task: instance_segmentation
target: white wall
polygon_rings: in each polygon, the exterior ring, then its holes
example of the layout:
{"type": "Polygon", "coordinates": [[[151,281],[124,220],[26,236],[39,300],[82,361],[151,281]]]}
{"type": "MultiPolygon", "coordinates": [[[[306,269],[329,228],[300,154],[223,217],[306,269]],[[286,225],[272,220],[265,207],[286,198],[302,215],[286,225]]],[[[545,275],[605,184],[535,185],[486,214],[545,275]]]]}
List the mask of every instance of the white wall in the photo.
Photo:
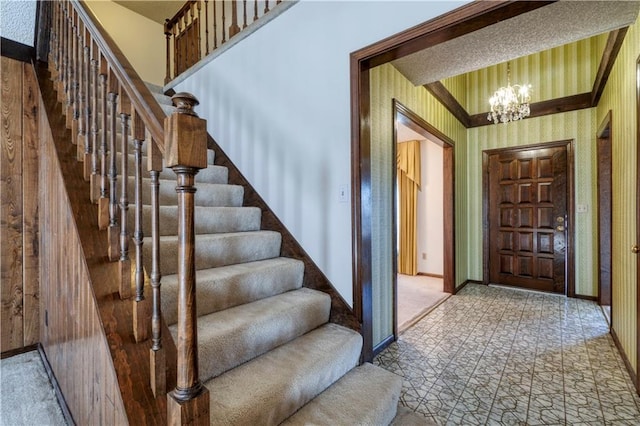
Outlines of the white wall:
{"type": "Polygon", "coordinates": [[[444,262],[443,257],[443,161],[443,148],[431,141],[425,140],[420,142],[421,164],[421,189],[418,193],[417,220],[417,249],[418,261],[417,268],[418,272],[442,275],[444,262]],[[427,256],[423,260],[423,254],[427,256]]]}
{"type": "Polygon", "coordinates": [[[33,0],[29,1],[19,0],[0,0],[0,36],[30,46],[34,46],[35,21],[37,1],[33,0]]]}
{"type": "Polygon", "coordinates": [[[130,10],[110,0],[89,0],[85,3],[94,14],[100,23],[116,43],[136,71],[144,81],[162,85],[164,81],[166,66],[165,62],[166,52],[164,30],[162,25],[130,10]]]}
{"type": "Polygon", "coordinates": [[[208,130],[331,281],[348,303],[352,303],[351,203],[338,201],[339,188],[350,183],[351,169],[349,53],[460,6],[462,2],[330,1],[302,1],[176,86],[175,91],[187,91],[196,95],[202,104],[196,109],[200,116],[208,120],[208,130]]]}

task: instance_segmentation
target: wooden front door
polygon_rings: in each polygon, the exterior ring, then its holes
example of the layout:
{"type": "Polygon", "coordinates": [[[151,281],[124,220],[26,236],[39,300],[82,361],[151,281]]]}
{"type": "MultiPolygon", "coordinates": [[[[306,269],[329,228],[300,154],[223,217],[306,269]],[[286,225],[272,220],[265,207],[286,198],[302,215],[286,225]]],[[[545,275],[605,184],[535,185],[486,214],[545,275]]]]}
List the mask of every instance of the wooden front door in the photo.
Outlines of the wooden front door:
{"type": "Polygon", "coordinates": [[[568,156],[566,143],[560,146],[495,150],[489,152],[488,165],[489,282],[557,293],[566,294],[567,234],[568,224],[568,156]]]}

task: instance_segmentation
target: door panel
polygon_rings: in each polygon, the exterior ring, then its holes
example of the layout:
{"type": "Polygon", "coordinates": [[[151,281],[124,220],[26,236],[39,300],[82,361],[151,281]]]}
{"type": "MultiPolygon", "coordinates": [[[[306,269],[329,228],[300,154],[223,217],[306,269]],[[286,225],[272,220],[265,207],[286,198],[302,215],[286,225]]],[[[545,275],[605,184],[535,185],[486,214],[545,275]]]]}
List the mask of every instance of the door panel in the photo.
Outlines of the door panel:
{"type": "Polygon", "coordinates": [[[565,280],[567,221],[567,150],[565,145],[541,149],[519,150],[507,149],[493,152],[489,157],[488,171],[489,191],[489,279],[491,283],[509,285],[564,294],[566,290],[565,280]]]}

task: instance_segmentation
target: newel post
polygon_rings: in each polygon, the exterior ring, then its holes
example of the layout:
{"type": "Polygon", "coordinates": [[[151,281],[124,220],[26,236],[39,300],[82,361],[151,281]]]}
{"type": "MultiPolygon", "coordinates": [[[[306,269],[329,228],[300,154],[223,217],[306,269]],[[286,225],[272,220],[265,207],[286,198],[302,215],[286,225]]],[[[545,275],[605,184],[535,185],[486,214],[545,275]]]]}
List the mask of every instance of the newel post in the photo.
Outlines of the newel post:
{"type": "Polygon", "coordinates": [[[168,394],[167,401],[168,425],[184,424],[209,425],[209,392],[199,380],[198,360],[196,294],[194,205],[196,189],[194,185],[195,176],[199,170],[207,166],[206,122],[198,117],[193,108],[199,103],[195,97],[188,93],[177,93],[172,99],[178,111],[166,118],[164,124],[166,165],[172,168],[177,175],[178,213],[178,276],[179,282],[178,315],[177,360],[177,375],[176,388],[168,394]]]}

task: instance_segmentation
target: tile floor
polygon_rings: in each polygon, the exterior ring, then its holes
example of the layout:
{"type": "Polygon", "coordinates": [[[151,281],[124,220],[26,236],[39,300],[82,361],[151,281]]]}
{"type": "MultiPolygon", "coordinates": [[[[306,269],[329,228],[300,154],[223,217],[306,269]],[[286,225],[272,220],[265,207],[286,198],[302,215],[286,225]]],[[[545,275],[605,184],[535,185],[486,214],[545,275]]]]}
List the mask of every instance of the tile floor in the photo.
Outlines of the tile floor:
{"type": "Polygon", "coordinates": [[[405,378],[400,403],[439,425],[640,425],[640,398],[636,395],[621,358],[608,332],[608,326],[600,308],[594,302],[538,293],[469,284],[457,295],[449,298],[375,358],[374,363],[405,378]]]}

